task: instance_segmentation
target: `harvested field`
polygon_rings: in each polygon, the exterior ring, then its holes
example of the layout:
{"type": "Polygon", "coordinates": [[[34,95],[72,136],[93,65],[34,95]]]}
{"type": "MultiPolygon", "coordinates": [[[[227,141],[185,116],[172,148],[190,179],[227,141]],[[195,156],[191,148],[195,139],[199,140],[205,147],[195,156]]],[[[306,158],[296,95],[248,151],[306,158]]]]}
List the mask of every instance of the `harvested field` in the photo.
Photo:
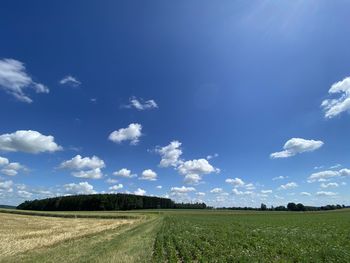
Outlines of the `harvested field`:
{"type": "Polygon", "coordinates": [[[60,218],[29,216],[12,214],[0,213],[0,257],[12,255],[34,249],[52,245],[68,239],[77,238],[111,229],[115,229],[123,225],[135,223],[138,220],[118,219],[101,219],[79,218],[75,219],[69,218],[60,218]]]}

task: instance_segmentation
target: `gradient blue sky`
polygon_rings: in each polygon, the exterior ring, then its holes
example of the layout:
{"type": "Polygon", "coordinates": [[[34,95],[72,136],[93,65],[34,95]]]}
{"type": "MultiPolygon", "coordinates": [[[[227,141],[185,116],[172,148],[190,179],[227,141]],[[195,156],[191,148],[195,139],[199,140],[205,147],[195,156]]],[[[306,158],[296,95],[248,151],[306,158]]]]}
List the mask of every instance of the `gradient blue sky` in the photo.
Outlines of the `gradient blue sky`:
{"type": "Polygon", "coordinates": [[[23,200],[63,194],[103,192],[112,191],[167,196],[180,201],[202,201],[215,206],[259,206],[262,201],[268,205],[285,204],[290,201],[314,205],[333,203],[349,204],[350,164],[350,146],[348,142],[350,127],[350,78],[350,32],[349,1],[162,1],[3,1],[0,11],[0,155],[3,159],[0,169],[0,204],[18,204],[23,200]],[[132,133],[140,130],[127,129],[119,141],[108,140],[111,133],[127,127],[133,123],[143,126],[137,143],[132,144],[132,133]],[[168,153],[174,164],[167,167],[160,166],[162,148],[173,141],[178,141],[182,145],[168,153]],[[112,174],[124,167],[137,175],[127,178],[112,174]],[[73,165],[61,164],[77,155],[87,159],[73,165]],[[292,140],[279,158],[271,158],[272,153],[283,151],[284,144],[293,137],[305,140],[292,140]],[[156,180],[140,180],[153,178],[148,171],[142,177],[142,172],[148,168],[157,174],[156,180]],[[88,178],[92,169],[99,169],[97,179],[88,178]],[[131,105],[132,97],[144,106],[138,109],[131,105]],[[93,163],[93,155],[104,161],[104,165],[93,163]],[[79,82],[60,83],[68,76],[79,82]],[[39,141],[31,137],[40,132],[39,141]]]}

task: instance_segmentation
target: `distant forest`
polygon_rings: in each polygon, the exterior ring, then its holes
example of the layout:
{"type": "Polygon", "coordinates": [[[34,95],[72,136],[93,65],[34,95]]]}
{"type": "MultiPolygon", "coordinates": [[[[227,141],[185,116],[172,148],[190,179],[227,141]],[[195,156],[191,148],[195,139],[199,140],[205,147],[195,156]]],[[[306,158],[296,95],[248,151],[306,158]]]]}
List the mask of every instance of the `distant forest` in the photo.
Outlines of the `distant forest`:
{"type": "Polygon", "coordinates": [[[123,194],[119,193],[117,194],[104,194],[82,195],[78,195],[57,197],[38,200],[26,201],[19,205],[16,209],[27,210],[52,211],[83,211],[116,210],[152,209],[204,209],[207,207],[205,203],[176,203],[172,200],[168,198],[155,197],[149,196],[142,196],[130,194],[123,194]]]}

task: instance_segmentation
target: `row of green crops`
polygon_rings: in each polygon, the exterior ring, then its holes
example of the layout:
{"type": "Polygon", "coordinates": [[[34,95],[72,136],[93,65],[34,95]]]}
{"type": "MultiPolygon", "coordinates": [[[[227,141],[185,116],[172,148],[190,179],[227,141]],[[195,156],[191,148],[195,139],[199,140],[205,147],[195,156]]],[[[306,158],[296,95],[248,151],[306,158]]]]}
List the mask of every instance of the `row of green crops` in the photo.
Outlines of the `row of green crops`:
{"type": "Polygon", "coordinates": [[[243,214],[223,213],[217,214],[212,212],[193,214],[180,213],[168,214],[164,216],[162,228],[158,233],[154,248],[154,262],[350,262],[350,210],[345,210],[341,212],[301,213],[293,213],[289,212],[283,213],[259,213],[243,214]]]}

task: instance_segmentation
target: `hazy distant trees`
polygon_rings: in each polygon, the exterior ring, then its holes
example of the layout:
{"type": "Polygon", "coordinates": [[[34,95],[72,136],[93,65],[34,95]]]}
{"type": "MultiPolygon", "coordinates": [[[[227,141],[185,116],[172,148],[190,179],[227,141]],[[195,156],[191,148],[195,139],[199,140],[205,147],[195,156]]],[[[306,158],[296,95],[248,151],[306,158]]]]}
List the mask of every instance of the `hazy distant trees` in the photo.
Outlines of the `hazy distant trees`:
{"type": "Polygon", "coordinates": [[[267,210],[267,206],[266,205],[262,203],[261,206],[260,210],[261,209],[263,211],[267,210]]]}

